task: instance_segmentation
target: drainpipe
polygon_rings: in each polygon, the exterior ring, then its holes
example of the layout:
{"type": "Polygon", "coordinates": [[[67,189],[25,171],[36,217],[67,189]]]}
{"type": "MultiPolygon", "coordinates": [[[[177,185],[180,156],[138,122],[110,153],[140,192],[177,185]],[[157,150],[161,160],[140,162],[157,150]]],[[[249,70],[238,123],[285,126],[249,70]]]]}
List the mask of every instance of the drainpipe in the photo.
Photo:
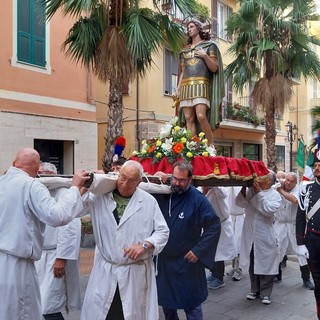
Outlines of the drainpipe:
{"type": "Polygon", "coordinates": [[[137,149],[139,153],[140,151],[140,147],[141,145],[140,140],[140,136],[139,119],[139,76],[137,73],[136,82],[136,140],[138,144],[137,149]]]}

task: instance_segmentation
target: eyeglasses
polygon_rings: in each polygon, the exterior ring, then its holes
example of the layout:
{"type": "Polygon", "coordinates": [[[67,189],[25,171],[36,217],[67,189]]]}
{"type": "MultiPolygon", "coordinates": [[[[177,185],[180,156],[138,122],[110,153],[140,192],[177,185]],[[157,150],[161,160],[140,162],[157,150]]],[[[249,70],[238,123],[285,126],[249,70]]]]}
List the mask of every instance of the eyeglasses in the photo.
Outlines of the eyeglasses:
{"type": "Polygon", "coordinates": [[[189,179],[182,178],[178,178],[174,176],[171,177],[173,178],[171,178],[173,182],[179,182],[179,184],[183,184],[187,183],[189,179]]]}
{"type": "Polygon", "coordinates": [[[129,178],[122,173],[120,173],[119,176],[119,180],[123,182],[127,182],[130,186],[131,185],[135,184],[139,182],[139,179],[135,179],[129,178]]]}

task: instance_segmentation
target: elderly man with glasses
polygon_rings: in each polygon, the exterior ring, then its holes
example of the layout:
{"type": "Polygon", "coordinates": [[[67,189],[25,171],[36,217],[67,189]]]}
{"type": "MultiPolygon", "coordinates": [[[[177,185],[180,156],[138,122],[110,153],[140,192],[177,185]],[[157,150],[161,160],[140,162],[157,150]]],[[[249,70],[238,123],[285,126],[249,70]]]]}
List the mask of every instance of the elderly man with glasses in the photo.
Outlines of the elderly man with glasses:
{"type": "Polygon", "coordinates": [[[82,199],[86,212],[90,212],[93,226],[96,243],[94,266],[90,277],[84,300],[81,316],[82,320],[93,319],[120,320],[128,319],[132,320],[159,319],[155,273],[152,258],[152,254],[158,254],[166,244],[169,234],[169,230],[156,200],[149,194],[138,187],[142,179],[143,171],[141,164],[132,160],[124,162],[119,172],[116,189],[110,192],[100,195],[96,195],[85,190],[82,199]]]}

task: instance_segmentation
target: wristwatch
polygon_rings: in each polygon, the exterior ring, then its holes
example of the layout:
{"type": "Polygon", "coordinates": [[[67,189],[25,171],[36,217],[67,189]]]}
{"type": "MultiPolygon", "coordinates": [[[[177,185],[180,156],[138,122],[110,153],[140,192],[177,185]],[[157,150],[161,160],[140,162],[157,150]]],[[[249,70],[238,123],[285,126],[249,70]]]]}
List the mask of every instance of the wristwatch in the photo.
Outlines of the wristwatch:
{"type": "Polygon", "coordinates": [[[143,242],[143,244],[142,245],[145,251],[148,251],[149,247],[148,243],[147,242],[143,242]]]}

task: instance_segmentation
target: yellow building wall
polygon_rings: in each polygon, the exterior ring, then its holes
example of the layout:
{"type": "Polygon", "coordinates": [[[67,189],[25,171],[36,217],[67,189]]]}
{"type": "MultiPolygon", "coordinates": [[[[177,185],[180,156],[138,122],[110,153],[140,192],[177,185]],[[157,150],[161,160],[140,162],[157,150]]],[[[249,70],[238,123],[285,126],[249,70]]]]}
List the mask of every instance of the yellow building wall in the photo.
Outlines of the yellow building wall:
{"type": "MultiPolygon", "coordinates": [[[[138,145],[141,141],[137,141],[137,134],[136,125],[138,121],[141,126],[140,136],[143,141],[146,132],[150,135],[153,131],[157,135],[162,124],[170,120],[175,114],[175,110],[171,108],[172,102],[172,97],[164,95],[164,57],[162,51],[159,54],[153,57],[154,63],[152,68],[143,79],[139,78],[138,84],[134,80],[129,86],[129,94],[123,96],[124,108],[124,119],[123,132],[128,144],[123,154],[128,158],[134,150],[137,150],[138,145]],[[137,119],[137,107],[139,111],[137,119]]],[[[266,154],[264,136],[264,126],[258,130],[251,128],[230,128],[227,123],[214,132],[214,138],[215,142],[220,143],[226,142],[234,146],[234,157],[242,157],[242,143],[250,143],[259,144],[263,147],[262,157],[266,163],[266,154]]],[[[286,167],[289,167],[288,143],[284,125],[289,120],[296,124],[304,135],[307,129],[303,127],[302,123],[307,116],[307,109],[302,111],[302,106],[306,105],[305,101],[311,98],[307,88],[302,85],[294,87],[295,95],[290,106],[295,106],[295,108],[290,110],[288,105],[283,115],[283,120],[278,122],[280,126],[276,138],[276,145],[286,146],[286,167]],[[299,110],[299,116],[297,116],[297,110],[299,110]]],[[[99,152],[98,159],[101,159],[104,151],[104,139],[106,115],[106,108],[97,103],[97,109],[99,128],[99,152]],[[102,107],[103,111],[98,111],[102,107]]],[[[225,40],[217,38],[216,42],[222,54],[224,67],[225,67],[235,58],[226,53],[231,43],[225,40]]],[[[101,94],[107,103],[107,98],[105,86],[100,84],[97,88],[97,92],[104,92],[101,94]]],[[[223,1],[235,11],[239,6],[238,1],[223,1]]],[[[211,1],[207,0],[200,1],[211,8],[211,1]]],[[[233,102],[239,101],[239,96],[233,93],[233,102]]],[[[297,141],[293,146],[294,152],[297,148],[297,141]]]]}
{"type": "Polygon", "coordinates": [[[91,88],[91,76],[85,68],[67,58],[60,47],[65,40],[69,30],[73,24],[73,20],[64,17],[59,12],[47,23],[46,34],[46,58],[47,64],[45,68],[35,66],[17,61],[17,0],[2,0],[0,14],[0,37],[1,41],[0,60],[1,75],[0,80],[0,147],[1,153],[0,162],[0,171],[3,172],[10,164],[17,151],[23,147],[34,147],[34,139],[65,141],[65,160],[69,162],[64,165],[68,173],[79,168],[96,169],[97,155],[96,109],[93,102],[91,88]]]}

